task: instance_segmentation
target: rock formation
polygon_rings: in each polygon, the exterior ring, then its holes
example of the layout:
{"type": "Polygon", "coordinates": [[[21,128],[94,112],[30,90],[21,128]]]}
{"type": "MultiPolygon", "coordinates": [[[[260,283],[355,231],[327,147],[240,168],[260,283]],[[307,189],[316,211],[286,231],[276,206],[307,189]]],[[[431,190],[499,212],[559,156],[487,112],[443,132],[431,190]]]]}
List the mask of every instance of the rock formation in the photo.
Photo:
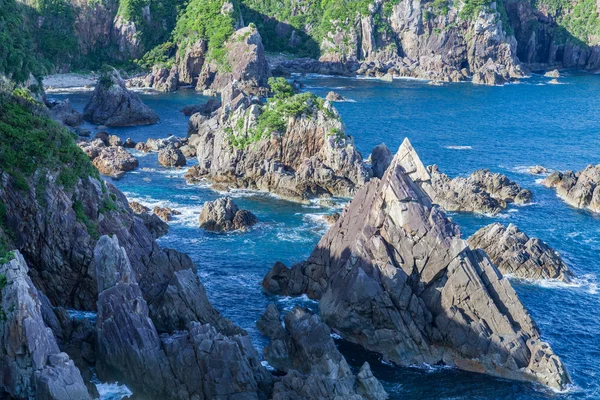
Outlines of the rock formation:
{"type": "Polygon", "coordinates": [[[554,172],[547,177],[542,183],[546,187],[556,189],[557,195],[571,206],[577,208],[588,209],[594,212],[600,212],[600,164],[595,166],[590,164],[584,169],[576,173],[572,171],[558,172],[554,172]]]}
{"type": "Polygon", "coordinates": [[[50,110],[51,115],[52,119],[56,120],[64,125],[71,127],[75,127],[79,125],[83,122],[83,116],[78,112],[74,110],[68,98],[67,99],[63,101],[53,100],[47,100],[46,105],[50,110]]]}
{"type": "MultiPolygon", "coordinates": [[[[156,238],[163,236],[167,234],[169,230],[169,225],[156,212],[150,213],[150,209],[137,202],[129,202],[129,206],[136,215],[141,218],[148,229],[153,235],[155,239],[156,238]]],[[[168,214],[171,215],[171,212],[168,214]]]]}
{"type": "Polygon", "coordinates": [[[84,151],[101,174],[115,178],[120,178],[128,171],[136,169],[139,165],[138,160],[131,154],[121,146],[106,146],[97,140],[90,142],[81,142],[79,145],[84,151]]]}
{"type": "Polygon", "coordinates": [[[113,70],[105,74],[100,78],[91,98],[84,110],[84,119],[95,124],[100,124],[108,126],[126,126],[145,125],[157,123],[159,119],[158,115],[141,101],[137,94],[127,90],[123,81],[116,70],[113,70]]]}
{"type": "Polygon", "coordinates": [[[263,190],[272,192],[282,197],[296,201],[306,201],[310,198],[322,196],[350,196],[369,178],[369,172],[365,167],[360,153],[355,149],[352,139],[344,134],[344,127],[337,112],[331,105],[309,94],[302,94],[306,99],[293,96],[275,101],[288,102],[301,101],[307,107],[303,114],[282,116],[287,122],[277,129],[281,130],[259,134],[261,115],[268,111],[268,106],[253,104],[249,96],[234,85],[230,85],[222,94],[223,105],[220,111],[210,118],[196,113],[190,119],[190,139],[194,136],[197,150],[198,165],[190,168],[186,177],[191,182],[206,178],[222,186],[263,190]]]}
{"type": "Polygon", "coordinates": [[[536,165],[534,166],[529,168],[528,171],[531,174],[536,175],[545,174],[549,172],[548,169],[540,165],[536,165]]]}
{"type": "Polygon", "coordinates": [[[432,203],[424,188],[431,188],[431,177],[406,139],[382,179],[374,179],[359,190],[338,221],[322,238],[307,260],[288,269],[280,263],[276,264],[262,282],[265,290],[288,295],[307,294],[310,298],[319,299],[319,313],[322,320],[344,338],[383,355],[384,359],[403,365],[426,363],[433,365],[441,364],[515,380],[532,381],[563,390],[570,381],[562,362],[540,338],[538,328],[520,302],[515,291],[481,250],[471,250],[465,241],[461,240],[458,227],[445,216],[443,211],[432,203]]]}
{"type": "Polygon", "coordinates": [[[0,396],[4,392],[15,398],[24,399],[32,398],[54,400],[81,399],[91,399],[80,373],[68,355],[60,351],[52,330],[45,324],[42,312],[41,295],[28,276],[28,266],[19,251],[14,251],[11,260],[0,266],[0,277],[2,277],[0,285],[0,363],[2,370],[0,377],[0,396]]]}
{"type": "Polygon", "coordinates": [[[372,167],[373,176],[382,179],[383,175],[389,166],[393,158],[393,155],[387,146],[383,143],[382,143],[374,148],[371,154],[370,159],[372,167]]]}
{"type": "Polygon", "coordinates": [[[159,150],[158,155],[158,160],[160,164],[166,167],[174,168],[175,167],[179,168],[184,166],[187,164],[187,160],[181,150],[173,146],[169,146],[163,148],[159,150]]]}
{"type": "Polygon", "coordinates": [[[428,193],[434,203],[441,205],[448,211],[457,211],[483,213],[494,215],[506,208],[508,203],[523,204],[530,202],[533,194],[527,189],[523,189],[504,175],[491,172],[485,169],[476,171],[467,178],[457,177],[451,179],[446,175],[440,172],[436,164],[427,168],[431,178],[432,189],[428,193]]]}
{"type": "Polygon", "coordinates": [[[254,214],[247,210],[240,210],[230,197],[224,197],[211,202],[209,201],[205,203],[199,218],[200,227],[209,231],[222,232],[238,230],[246,230],[250,227],[256,224],[258,220],[254,214]]]}
{"type": "Polygon", "coordinates": [[[173,215],[179,215],[182,213],[180,212],[172,209],[168,207],[163,207],[155,206],[153,210],[153,214],[158,216],[163,221],[167,222],[171,220],[173,215]]]}
{"type": "Polygon", "coordinates": [[[284,316],[285,328],[281,325],[279,312],[272,302],[256,325],[261,334],[270,338],[271,342],[264,350],[264,357],[272,367],[287,374],[275,384],[273,398],[319,399],[386,400],[388,396],[380,382],[372,374],[369,365],[366,361],[357,377],[353,375],[343,355],[338,351],[332,338],[330,328],[307,309],[297,306],[284,316]]]}
{"type": "Polygon", "coordinates": [[[339,102],[347,100],[344,97],[338,93],[331,91],[327,93],[326,100],[328,101],[335,102],[339,102]]]}
{"type": "Polygon", "coordinates": [[[509,274],[519,278],[532,279],[557,279],[562,281],[569,282],[573,276],[559,254],[540,239],[528,237],[525,233],[520,231],[515,225],[511,224],[507,227],[499,223],[495,223],[482,228],[472,235],[467,241],[472,248],[479,248],[485,251],[492,261],[503,274],[509,274]]]}

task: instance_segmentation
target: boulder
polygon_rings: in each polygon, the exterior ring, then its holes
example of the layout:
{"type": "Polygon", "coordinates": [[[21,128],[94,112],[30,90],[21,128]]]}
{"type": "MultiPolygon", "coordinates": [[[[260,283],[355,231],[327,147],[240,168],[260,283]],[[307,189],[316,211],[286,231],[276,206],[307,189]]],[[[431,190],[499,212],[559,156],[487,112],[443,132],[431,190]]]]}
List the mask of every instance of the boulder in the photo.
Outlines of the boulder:
{"type": "Polygon", "coordinates": [[[554,172],[544,179],[542,185],[547,187],[556,189],[557,195],[568,204],[576,208],[587,209],[594,212],[600,212],[600,164],[595,166],[590,164],[584,169],[576,173],[572,171],[558,172],[554,172]]]}
{"type": "Polygon", "coordinates": [[[183,154],[181,150],[173,146],[169,146],[163,148],[158,151],[158,160],[161,165],[172,168],[175,167],[179,168],[185,166],[187,163],[186,157],[183,154]]]}
{"type": "Polygon", "coordinates": [[[371,154],[370,159],[372,167],[373,176],[381,179],[393,159],[393,155],[387,146],[383,143],[382,143],[374,148],[371,154]]]}
{"type": "Polygon", "coordinates": [[[139,165],[138,160],[130,153],[122,147],[102,147],[96,157],[90,157],[94,165],[101,174],[115,178],[118,178],[123,176],[125,172],[136,169],[139,165]]]}
{"type": "Polygon", "coordinates": [[[163,207],[155,206],[153,210],[153,214],[157,215],[161,220],[167,222],[171,220],[173,215],[181,215],[181,213],[168,207],[163,207]]]}
{"type": "Polygon", "coordinates": [[[507,227],[499,223],[494,223],[482,228],[472,235],[467,241],[472,248],[479,248],[485,251],[492,261],[502,273],[525,279],[555,279],[568,282],[572,279],[573,275],[558,253],[541,240],[536,238],[531,238],[511,223],[507,227]]]}
{"type": "Polygon", "coordinates": [[[549,71],[544,74],[545,77],[554,78],[559,78],[560,76],[560,72],[556,69],[549,71]]]}
{"type": "Polygon", "coordinates": [[[329,91],[326,97],[327,102],[328,101],[337,102],[341,102],[346,100],[343,96],[338,93],[337,93],[333,91],[329,91]]]}
{"type": "Polygon", "coordinates": [[[528,168],[528,172],[533,175],[547,174],[549,171],[548,169],[540,165],[538,165],[528,168]]]}
{"type": "Polygon", "coordinates": [[[258,220],[254,214],[246,210],[240,210],[229,196],[224,198],[220,198],[214,201],[205,203],[199,218],[200,227],[209,231],[222,232],[240,230],[246,230],[250,227],[256,224],[258,220]]]}
{"type": "Polygon", "coordinates": [[[159,119],[158,115],[152,110],[144,104],[137,94],[128,90],[116,69],[110,72],[106,73],[99,79],[89,102],[85,107],[83,115],[84,119],[94,124],[100,124],[108,126],[126,126],[145,125],[157,123],[159,119]]]}
{"type": "Polygon", "coordinates": [[[172,135],[166,138],[155,139],[153,138],[149,138],[146,143],[146,146],[149,151],[153,151],[157,152],[162,149],[170,147],[179,148],[186,143],[186,139],[176,137],[172,135]]]}
{"type": "Polygon", "coordinates": [[[50,100],[46,101],[46,105],[50,110],[51,118],[59,122],[64,125],[71,127],[75,127],[79,125],[83,122],[83,115],[80,113],[74,110],[68,98],[63,101],[55,100],[50,100]]]}
{"type": "Polygon", "coordinates": [[[123,145],[123,147],[128,148],[136,148],[137,143],[132,140],[131,138],[127,138],[123,145]]]}
{"type": "Polygon", "coordinates": [[[80,372],[66,353],[60,351],[52,330],[44,322],[41,299],[43,295],[33,284],[28,275],[28,266],[20,252],[13,251],[11,260],[0,266],[0,275],[3,279],[0,288],[0,312],[2,320],[0,324],[0,365],[2,365],[2,373],[0,381],[0,393],[6,393],[14,398],[59,400],[78,399],[91,399],[80,372]]]}
{"type": "Polygon", "coordinates": [[[406,138],[381,180],[375,179],[363,186],[343,212],[339,220],[322,238],[306,261],[296,264],[287,273],[271,271],[262,285],[266,289],[272,287],[287,295],[307,294],[310,298],[319,299],[319,313],[322,320],[345,339],[381,354],[385,360],[402,365],[426,363],[432,365],[445,364],[461,369],[509,379],[537,382],[563,391],[570,380],[565,368],[548,344],[541,340],[539,330],[521,303],[515,291],[481,250],[473,250],[461,239],[458,226],[446,217],[442,209],[433,204],[425,189],[431,190],[431,177],[406,138]]]}
{"type": "Polygon", "coordinates": [[[337,221],[340,217],[340,214],[337,212],[332,213],[334,214],[327,215],[324,217],[325,221],[329,224],[333,224],[337,222],[337,221]]]}

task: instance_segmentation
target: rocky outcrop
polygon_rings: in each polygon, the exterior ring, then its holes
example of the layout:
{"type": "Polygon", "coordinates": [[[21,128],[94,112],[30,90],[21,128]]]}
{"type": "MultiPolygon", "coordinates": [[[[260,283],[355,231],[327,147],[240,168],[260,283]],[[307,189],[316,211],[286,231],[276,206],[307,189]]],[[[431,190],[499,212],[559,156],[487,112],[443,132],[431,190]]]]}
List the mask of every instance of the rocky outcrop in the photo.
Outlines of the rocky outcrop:
{"type": "Polygon", "coordinates": [[[479,372],[510,379],[539,382],[557,389],[564,389],[570,380],[561,361],[540,338],[539,330],[520,302],[516,292],[481,250],[473,250],[461,239],[459,230],[430,199],[423,189],[431,185],[431,177],[406,139],[382,179],[374,179],[359,190],[338,221],[322,238],[307,261],[294,265],[291,270],[276,264],[263,283],[264,289],[291,295],[307,294],[310,298],[319,299],[319,313],[322,320],[345,339],[382,354],[386,360],[403,365],[426,363],[451,365],[464,370],[479,372]]]}
{"type": "Polygon", "coordinates": [[[343,96],[338,93],[331,91],[327,93],[326,99],[327,101],[336,102],[341,102],[346,100],[343,96]]]}
{"type": "Polygon", "coordinates": [[[84,119],[95,124],[100,124],[108,126],[126,126],[145,125],[157,123],[159,119],[158,115],[141,101],[137,94],[127,90],[123,81],[116,70],[112,70],[101,77],[98,82],[91,98],[84,110],[84,119]]]}
{"type": "Polygon", "coordinates": [[[63,101],[53,100],[47,100],[46,105],[50,110],[51,117],[62,124],[71,127],[75,127],[80,125],[83,121],[83,117],[80,113],[73,109],[69,99],[63,101]]]}
{"type": "Polygon", "coordinates": [[[507,227],[499,223],[495,223],[482,228],[472,235],[467,241],[472,248],[479,248],[485,251],[492,261],[502,273],[525,279],[555,279],[568,282],[572,279],[573,275],[558,253],[541,240],[537,238],[531,238],[511,223],[507,227]]]}
{"type": "Polygon", "coordinates": [[[528,168],[528,172],[533,175],[537,175],[546,174],[550,171],[548,169],[540,165],[535,165],[535,166],[528,168]]]}
{"type": "Polygon", "coordinates": [[[196,89],[201,91],[208,89],[220,92],[234,81],[242,89],[249,93],[256,94],[266,91],[267,81],[271,74],[269,66],[265,55],[261,37],[256,28],[246,27],[236,31],[227,41],[225,45],[226,51],[226,63],[231,67],[226,69],[219,66],[214,60],[209,63],[205,63],[197,82],[196,89]]]}
{"type": "Polygon", "coordinates": [[[211,324],[192,321],[187,324],[186,329],[160,335],[150,316],[149,308],[143,296],[124,249],[120,247],[117,239],[104,236],[99,240],[94,253],[99,294],[97,323],[98,335],[98,355],[97,370],[101,378],[120,379],[133,389],[136,395],[165,399],[200,398],[266,398],[271,390],[271,377],[262,365],[247,336],[238,334],[230,336],[218,332],[211,324]]]}
{"type": "Polygon", "coordinates": [[[199,218],[200,227],[209,231],[222,232],[240,230],[246,230],[250,227],[256,224],[258,220],[254,214],[247,210],[240,210],[229,196],[224,198],[220,198],[214,201],[205,203],[199,218]]]}
{"type": "Polygon", "coordinates": [[[166,167],[173,168],[181,168],[187,164],[186,158],[180,149],[176,148],[173,146],[169,146],[163,148],[158,151],[158,162],[162,165],[166,167]]]}
{"type": "Polygon", "coordinates": [[[163,207],[155,206],[153,210],[153,214],[158,216],[162,220],[166,222],[170,221],[171,220],[173,215],[181,215],[181,212],[172,209],[168,207],[163,207]]]}
{"type": "Polygon", "coordinates": [[[169,230],[169,226],[156,212],[150,213],[150,209],[137,202],[129,202],[129,206],[134,213],[143,220],[144,224],[153,235],[155,239],[167,234],[169,230]]]}
{"type": "MultiPolygon", "coordinates": [[[[190,168],[186,176],[190,183],[206,178],[223,187],[258,189],[271,192],[293,201],[306,201],[312,197],[329,196],[350,196],[369,178],[369,171],[363,164],[362,157],[355,147],[352,139],[344,133],[344,127],[336,110],[328,103],[313,97],[306,98],[307,110],[300,115],[286,116],[287,123],[276,132],[268,132],[258,137],[256,132],[260,117],[267,109],[259,104],[253,104],[250,98],[233,84],[223,91],[222,97],[223,105],[218,114],[211,117],[194,114],[190,119],[190,135],[195,137],[198,165],[190,168]]],[[[279,101],[295,101],[291,98],[279,101]]]]}
{"type": "Polygon", "coordinates": [[[587,209],[594,212],[600,212],[600,164],[595,166],[590,164],[584,170],[577,172],[570,171],[560,172],[556,171],[549,175],[542,183],[546,187],[555,189],[559,197],[572,207],[587,209]]]}
{"type": "Polygon", "coordinates": [[[79,147],[84,151],[101,174],[115,178],[120,178],[128,171],[136,169],[139,165],[138,160],[131,154],[121,146],[107,146],[101,139],[96,139],[90,142],[85,141],[79,142],[79,147]]]}
{"type": "Polygon", "coordinates": [[[504,175],[491,172],[485,169],[476,171],[466,178],[458,177],[451,179],[446,175],[440,172],[437,165],[426,167],[431,177],[431,188],[428,192],[434,203],[441,205],[448,211],[474,212],[494,215],[506,208],[509,203],[522,204],[530,202],[533,194],[527,189],[523,189],[504,175]]]}
{"type": "Polygon", "coordinates": [[[199,113],[205,116],[210,116],[214,111],[218,110],[221,106],[220,100],[216,99],[210,99],[205,103],[198,105],[189,105],[184,107],[181,111],[185,116],[191,116],[192,114],[199,113]]]}
{"type": "Polygon", "coordinates": [[[382,143],[374,148],[370,156],[370,161],[372,166],[372,170],[373,176],[382,179],[383,175],[391,163],[393,155],[387,146],[383,143],[382,143]]]}
{"type": "Polygon", "coordinates": [[[80,373],[66,353],[61,352],[51,329],[45,324],[42,311],[41,295],[28,276],[28,266],[19,251],[13,251],[12,260],[0,266],[0,276],[2,280],[0,291],[1,306],[0,311],[0,362],[2,369],[0,376],[0,391],[18,399],[28,399],[32,398],[54,400],[91,399],[80,373]]]}
{"type": "Polygon", "coordinates": [[[285,328],[281,325],[279,312],[272,302],[256,325],[261,334],[270,338],[270,343],[264,350],[264,357],[272,367],[287,374],[275,385],[273,398],[323,399],[386,400],[388,396],[380,382],[372,374],[369,364],[365,362],[358,376],[353,375],[343,355],[338,351],[332,338],[330,328],[307,309],[297,306],[284,316],[285,328]]]}

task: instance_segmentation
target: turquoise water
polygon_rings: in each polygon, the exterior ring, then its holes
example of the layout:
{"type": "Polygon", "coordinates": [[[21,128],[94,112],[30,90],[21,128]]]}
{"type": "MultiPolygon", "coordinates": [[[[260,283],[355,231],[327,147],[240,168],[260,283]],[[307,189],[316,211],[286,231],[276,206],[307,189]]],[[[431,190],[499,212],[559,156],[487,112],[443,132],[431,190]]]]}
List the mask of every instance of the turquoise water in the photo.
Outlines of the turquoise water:
{"type": "MultiPolygon", "coordinates": [[[[393,150],[408,136],[425,164],[437,163],[448,175],[467,174],[480,167],[504,173],[534,193],[534,204],[511,208],[494,218],[455,213],[451,216],[461,227],[465,237],[490,222],[515,223],[529,235],[541,238],[560,252],[579,279],[571,285],[542,282],[512,281],[520,297],[539,325],[543,336],[565,363],[575,385],[566,393],[559,394],[534,385],[507,381],[451,369],[419,367],[401,368],[383,364],[377,356],[343,341],[336,342],[352,366],[358,367],[367,359],[394,399],[600,399],[600,291],[598,287],[600,268],[600,217],[568,206],[557,198],[554,192],[535,182],[541,178],[526,174],[526,167],[538,164],[555,169],[581,169],[589,163],[597,163],[600,146],[600,101],[600,76],[574,75],[559,79],[563,85],[547,85],[549,79],[535,76],[520,83],[501,87],[481,87],[465,83],[436,87],[418,81],[398,80],[391,84],[367,79],[333,78],[315,76],[299,78],[309,90],[323,96],[333,88],[351,101],[336,104],[350,133],[365,158],[373,147],[383,141],[393,150]]],[[[156,154],[137,154],[141,167],[114,183],[131,198],[150,205],[169,205],[184,213],[172,222],[169,234],[159,240],[162,245],[186,252],[194,259],[210,299],[219,310],[249,332],[259,350],[267,343],[253,325],[271,300],[284,310],[299,302],[315,309],[317,304],[305,299],[269,298],[261,292],[260,281],[276,260],[289,264],[305,259],[326,229],[322,216],[333,211],[313,205],[297,205],[269,195],[249,192],[233,192],[237,204],[255,213],[262,222],[249,232],[220,235],[207,233],[198,228],[197,221],[203,202],[221,196],[203,185],[186,185],[181,171],[159,167],[156,154]]],[[[110,132],[136,141],[175,135],[186,136],[188,119],[178,112],[184,105],[206,100],[192,91],[173,94],[143,95],[144,101],[158,112],[162,120],[160,124],[148,127],[110,129],[110,132]]],[[[69,97],[76,108],[82,109],[90,95],[84,94],[55,95],[59,98],[69,97]]],[[[114,393],[106,398],[118,398],[114,393]]]]}

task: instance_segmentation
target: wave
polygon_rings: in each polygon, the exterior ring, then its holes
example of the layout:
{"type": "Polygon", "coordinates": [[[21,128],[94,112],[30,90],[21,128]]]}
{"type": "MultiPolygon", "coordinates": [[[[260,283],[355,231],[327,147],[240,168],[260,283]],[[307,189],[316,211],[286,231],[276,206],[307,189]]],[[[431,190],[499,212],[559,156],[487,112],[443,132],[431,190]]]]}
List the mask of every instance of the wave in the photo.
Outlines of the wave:
{"type": "Polygon", "coordinates": [[[538,176],[545,176],[549,175],[549,171],[548,173],[532,174],[530,171],[531,169],[536,167],[538,165],[532,165],[528,166],[516,166],[510,169],[515,172],[521,174],[531,175],[538,176]]]}
{"type": "Polygon", "coordinates": [[[163,200],[155,199],[149,196],[138,196],[137,194],[129,192],[124,192],[124,193],[128,200],[137,202],[151,209],[151,210],[155,207],[168,207],[181,213],[178,215],[173,215],[173,219],[169,222],[172,224],[179,224],[190,227],[198,227],[198,218],[201,212],[203,204],[185,205],[168,200],[163,200]]]}
{"type": "Polygon", "coordinates": [[[507,279],[518,281],[522,283],[549,289],[571,289],[584,290],[586,293],[595,295],[599,293],[600,287],[597,278],[595,274],[586,274],[572,279],[571,282],[565,282],[555,279],[528,279],[515,276],[511,274],[506,274],[504,275],[507,279]]]}
{"type": "Polygon", "coordinates": [[[84,319],[95,320],[97,315],[96,312],[88,311],[84,311],[72,309],[67,309],[67,312],[71,319],[75,319],[79,320],[84,319]]]}
{"type": "Polygon", "coordinates": [[[124,398],[132,395],[133,393],[127,386],[116,383],[102,383],[100,382],[96,383],[94,382],[102,400],[120,400],[124,398]]]}
{"type": "Polygon", "coordinates": [[[464,145],[463,146],[457,145],[451,145],[449,146],[445,146],[446,149],[457,150],[472,150],[472,146],[464,145]]]}

